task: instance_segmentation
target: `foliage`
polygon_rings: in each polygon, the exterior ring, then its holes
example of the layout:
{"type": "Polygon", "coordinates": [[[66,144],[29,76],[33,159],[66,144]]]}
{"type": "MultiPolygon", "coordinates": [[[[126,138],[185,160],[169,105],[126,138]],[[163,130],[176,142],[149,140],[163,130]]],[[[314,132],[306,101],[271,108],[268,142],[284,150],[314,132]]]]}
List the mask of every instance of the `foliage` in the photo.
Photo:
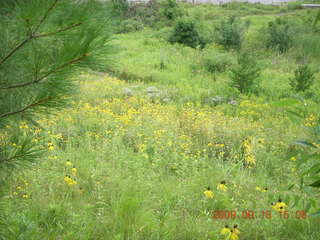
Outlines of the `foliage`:
{"type": "Polygon", "coordinates": [[[301,6],[301,2],[289,2],[287,6],[288,10],[296,10],[304,8],[301,6]]]}
{"type": "Polygon", "coordinates": [[[232,86],[236,87],[240,92],[241,93],[246,93],[254,91],[257,87],[258,81],[257,83],[258,78],[260,75],[260,68],[259,68],[255,59],[250,53],[246,52],[243,52],[239,54],[237,61],[237,65],[234,66],[231,70],[231,75],[230,75],[232,83],[232,86]]]}
{"type": "MultiPolygon", "coordinates": [[[[254,240],[260,240],[260,234],[273,235],[275,239],[295,239],[298,233],[310,240],[319,240],[319,220],[315,218],[296,218],[296,211],[306,211],[305,205],[300,204],[303,200],[316,199],[317,189],[309,189],[309,194],[302,194],[297,187],[287,191],[289,183],[298,182],[299,177],[290,170],[295,166],[293,161],[286,157],[287,145],[295,135],[300,136],[300,131],[296,132],[296,126],[281,117],[282,113],[274,109],[264,99],[250,98],[238,99],[237,107],[231,106],[234,111],[229,115],[223,110],[227,104],[210,107],[190,103],[182,104],[172,101],[165,103],[154,102],[148,98],[146,90],[151,86],[137,81],[132,83],[107,76],[101,77],[83,73],[79,82],[81,89],[69,108],[59,112],[56,116],[42,117],[40,122],[45,123],[48,129],[40,134],[47,141],[51,141],[54,147],[35,168],[25,172],[11,179],[7,197],[10,201],[6,209],[8,216],[6,220],[11,230],[9,239],[105,239],[106,235],[112,239],[158,239],[159,234],[163,240],[195,238],[200,240],[219,239],[219,231],[227,224],[238,224],[242,236],[254,240]],[[273,215],[271,219],[261,219],[258,231],[257,225],[249,224],[251,220],[242,218],[242,212],[248,209],[258,212],[263,209],[273,215]],[[292,219],[283,219],[280,214],[271,208],[270,203],[278,200],[279,196],[288,206],[292,219]],[[224,223],[216,219],[212,219],[212,211],[237,208],[237,219],[224,219],[224,223]],[[73,166],[77,167],[76,184],[71,184],[63,178],[66,174],[74,178],[73,166]],[[214,198],[206,198],[203,192],[208,185],[214,193],[214,198]],[[123,88],[132,89],[134,95],[128,96],[123,94],[123,88]],[[255,160],[255,165],[244,167],[253,156],[255,160]],[[218,188],[224,180],[226,191],[218,188]],[[252,111],[256,114],[257,120],[251,118],[252,111]],[[294,206],[296,197],[300,199],[299,204],[294,206]],[[23,198],[24,192],[32,196],[23,198]],[[182,217],[187,224],[181,224],[182,217]]],[[[317,209],[313,206],[310,213],[317,209]]]]}
{"type": "Polygon", "coordinates": [[[161,6],[159,12],[160,10],[160,15],[164,16],[165,18],[169,20],[173,20],[177,19],[177,18],[182,16],[182,10],[179,5],[176,1],[177,0],[163,0],[165,1],[161,1],[161,6]]]}
{"type": "Polygon", "coordinates": [[[159,10],[160,6],[160,5],[157,0],[151,0],[144,4],[133,4],[129,5],[126,11],[125,15],[125,19],[132,19],[147,25],[152,26],[158,22],[160,18],[159,10]]]}
{"type": "MultiPolygon", "coordinates": [[[[216,81],[212,81],[213,75],[203,70],[204,59],[211,59],[236,56],[236,51],[228,51],[215,44],[207,44],[204,50],[195,49],[179,44],[173,45],[164,40],[164,33],[172,29],[169,21],[162,21],[166,26],[159,31],[151,28],[116,36],[113,41],[121,50],[117,56],[117,63],[112,66],[119,79],[91,71],[87,73],[82,71],[75,75],[80,91],[69,104],[69,108],[61,110],[54,116],[39,115],[36,122],[47,129],[38,133],[39,129],[19,121],[20,136],[36,134],[40,144],[49,150],[34,168],[24,171],[16,171],[16,175],[5,179],[10,183],[1,188],[8,202],[4,208],[6,227],[0,229],[9,232],[7,239],[129,239],[133,240],[148,239],[195,239],[202,240],[231,238],[219,234],[226,224],[231,227],[236,223],[241,233],[233,238],[256,240],[274,239],[320,240],[320,222],[315,216],[319,208],[319,188],[308,186],[315,182],[313,171],[301,178],[302,174],[319,161],[319,156],[307,156],[316,153],[316,148],[303,149],[291,144],[295,139],[304,139],[314,144],[317,140],[304,131],[319,117],[319,98],[298,100],[292,98],[288,81],[291,70],[298,64],[291,54],[278,55],[251,44],[260,28],[277,17],[282,10],[288,11],[286,6],[269,6],[270,11],[259,4],[245,4],[231,9],[211,4],[188,5],[184,6],[190,18],[198,19],[195,12],[201,12],[203,25],[212,26],[226,16],[236,14],[252,23],[241,51],[247,47],[259,54],[256,59],[257,64],[264,67],[261,73],[259,95],[239,95],[237,88],[231,87],[227,72],[215,72],[216,81]],[[294,104],[300,112],[304,111],[305,124],[288,121],[289,117],[285,112],[286,104],[294,104]],[[279,205],[279,197],[287,206],[283,213],[271,206],[272,201],[279,205]],[[208,186],[213,193],[208,198],[204,193],[208,186]],[[223,213],[213,220],[213,211],[223,213]],[[247,215],[248,209],[254,213],[254,219],[247,215]],[[189,70],[191,65],[197,66],[194,71],[189,70]],[[230,216],[231,212],[236,215],[235,220],[230,216]],[[199,96],[203,96],[203,105],[199,96]]],[[[307,14],[307,10],[289,12],[288,17],[296,20],[295,24],[302,26],[299,16],[307,14]]],[[[308,66],[317,67],[317,58],[307,58],[308,66]]],[[[319,83],[315,80],[312,91],[319,95],[319,83]]],[[[317,33],[309,31],[306,37],[313,36],[315,42],[317,33]]]]}
{"type": "Polygon", "coordinates": [[[223,53],[217,52],[219,53],[214,53],[204,57],[204,61],[203,62],[205,70],[211,73],[218,73],[225,72],[228,68],[228,67],[232,66],[233,62],[234,62],[232,57],[228,54],[227,53],[223,53]]]}
{"type": "Polygon", "coordinates": [[[92,1],[86,2],[59,1],[55,0],[47,1],[34,0],[30,1],[17,1],[15,6],[10,10],[10,14],[0,16],[0,27],[7,30],[0,32],[0,120],[0,134],[1,138],[0,165],[1,177],[5,177],[14,167],[24,166],[29,162],[33,162],[44,149],[43,144],[50,148],[50,143],[35,144],[39,141],[37,134],[21,134],[21,129],[44,129],[35,120],[35,114],[44,113],[67,106],[68,96],[76,90],[76,85],[71,76],[75,70],[86,67],[98,68],[102,51],[105,55],[109,34],[105,31],[107,23],[97,10],[101,5],[92,1]]]}
{"type": "Polygon", "coordinates": [[[223,20],[215,27],[216,37],[216,42],[220,45],[224,46],[227,49],[233,48],[236,49],[240,49],[242,44],[243,39],[246,27],[241,23],[239,19],[234,16],[230,16],[227,20],[223,20]]]}
{"type": "MultiPolygon", "coordinates": [[[[296,168],[299,169],[300,183],[300,190],[304,193],[309,193],[311,188],[320,189],[320,165],[319,161],[320,153],[320,119],[319,115],[312,113],[307,114],[306,109],[300,111],[296,108],[291,107],[288,112],[292,119],[294,119],[303,124],[306,134],[306,138],[303,140],[299,140],[294,142],[295,146],[293,153],[300,156],[300,160],[296,162],[296,168]]],[[[318,207],[313,199],[306,205],[308,209],[312,206],[318,207]]],[[[310,217],[315,216],[319,217],[320,212],[319,209],[315,213],[311,214],[310,213],[310,217]]],[[[296,183],[292,184],[295,185],[296,183]]]]}
{"type": "Polygon", "coordinates": [[[136,31],[141,30],[144,28],[143,24],[140,22],[136,20],[131,19],[127,19],[122,21],[119,27],[119,33],[127,33],[136,31]]]}
{"type": "Polygon", "coordinates": [[[314,73],[308,65],[300,65],[294,72],[294,77],[292,78],[290,78],[290,84],[293,90],[297,92],[303,92],[310,89],[314,81],[314,73]]]}
{"type": "Polygon", "coordinates": [[[313,26],[315,28],[316,28],[318,23],[320,20],[320,9],[314,19],[313,26]]]}
{"type": "Polygon", "coordinates": [[[292,37],[290,30],[290,26],[288,21],[284,19],[278,18],[274,21],[268,22],[268,26],[266,32],[263,34],[266,34],[265,43],[267,48],[274,49],[280,53],[284,53],[289,50],[292,45],[293,42],[292,37]]]}
{"type": "Polygon", "coordinates": [[[116,14],[121,16],[123,17],[127,14],[127,10],[128,11],[130,7],[128,1],[126,0],[111,0],[112,9],[114,10],[116,14]]]}
{"type": "Polygon", "coordinates": [[[204,48],[205,42],[200,35],[200,34],[196,26],[196,24],[194,20],[190,18],[180,18],[175,25],[172,33],[170,37],[169,38],[169,42],[174,43],[180,43],[186,45],[190,47],[195,48],[199,46],[204,48]]]}

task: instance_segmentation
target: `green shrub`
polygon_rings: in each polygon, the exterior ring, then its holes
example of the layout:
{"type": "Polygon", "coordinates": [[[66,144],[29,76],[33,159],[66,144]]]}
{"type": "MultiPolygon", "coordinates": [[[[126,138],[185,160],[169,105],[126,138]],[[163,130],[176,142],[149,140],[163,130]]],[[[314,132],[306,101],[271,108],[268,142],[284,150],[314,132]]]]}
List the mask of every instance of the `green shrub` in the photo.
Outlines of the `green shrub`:
{"type": "Polygon", "coordinates": [[[297,68],[294,73],[294,77],[292,78],[290,78],[290,84],[292,89],[297,92],[303,92],[309,89],[312,85],[314,81],[314,72],[310,69],[308,65],[302,65],[297,68]]]}
{"type": "Polygon", "coordinates": [[[225,20],[221,21],[215,28],[216,36],[216,43],[220,45],[221,45],[227,49],[232,48],[236,49],[240,49],[242,44],[244,34],[246,26],[240,22],[236,17],[232,16],[225,20]]]}
{"type": "Polygon", "coordinates": [[[131,19],[127,19],[127,20],[122,21],[119,28],[119,33],[127,33],[136,31],[141,30],[144,28],[143,24],[140,22],[136,20],[131,19]]]}
{"type": "Polygon", "coordinates": [[[268,23],[268,27],[265,33],[263,34],[266,34],[266,38],[265,43],[267,48],[270,49],[274,49],[281,53],[283,53],[287,51],[291,47],[293,43],[292,36],[290,30],[290,26],[288,22],[279,18],[274,21],[268,23]]]}
{"type": "Polygon", "coordinates": [[[205,42],[201,37],[199,32],[194,21],[192,19],[188,18],[182,18],[177,21],[177,22],[170,37],[169,38],[169,42],[174,43],[179,43],[195,48],[199,46],[204,48],[205,42]]]}
{"type": "Polygon", "coordinates": [[[182,16],[182,11],[177,2],[175,1],[177,0],[166,0],[161,2],[160,13],[160,15],[164,16],[165,18],[169,20],[173,20],[177,18],[182,16]]]}
{"type": "Polygon", "coordinates": [[[258,86],[258,78],[260,75],[260,69],[257,65],[256,61],[253,57],[253,56],[246,52],[243,52],[238,56],[237,63],[231,70],[231,74],[230,75],[232,83],[232,86],[237,88],[240,92],[241,93],[247,93],[252,92],[256,90],[258,86]]]}
{"type": "Polygon", "coordinates": [[[288,3],[288,10],[295,10],[302,9],[301,2],[300,3],[298,2],[292,2],[288,3]]]}
{"type": "Polygon", "coordinates": [[[211,73],[216,73],[225,72],[229,66],[230,67],[233,63],[233,60],[231,56],[226,53],[218,53],[212,56],[205,56],[203,62],[205,70],[211,73]]]}

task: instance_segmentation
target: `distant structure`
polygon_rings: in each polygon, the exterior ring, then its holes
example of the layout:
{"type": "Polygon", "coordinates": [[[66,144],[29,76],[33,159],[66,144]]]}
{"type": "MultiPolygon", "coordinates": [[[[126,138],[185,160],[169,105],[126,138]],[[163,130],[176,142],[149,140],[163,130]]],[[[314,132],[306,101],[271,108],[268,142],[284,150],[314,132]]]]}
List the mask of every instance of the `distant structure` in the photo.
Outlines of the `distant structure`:
{"type": "MultiPolygon", "coordinates": [[[[176,1],[182,2],[186,2],[194,4],[209,3],[218,5],[233,2],[254,3],[258,3],[270,5],[278,5],[289,2],[293,2],[297,0],[178,0],[176,1]]],[[[149,0],[126,0],[129,2],[136,3],[134,2],[139,2],[141,3],[145,2],[149,2],[149,0]]],[[[104,0],[100,0],[102,1],[104,0]]]]}

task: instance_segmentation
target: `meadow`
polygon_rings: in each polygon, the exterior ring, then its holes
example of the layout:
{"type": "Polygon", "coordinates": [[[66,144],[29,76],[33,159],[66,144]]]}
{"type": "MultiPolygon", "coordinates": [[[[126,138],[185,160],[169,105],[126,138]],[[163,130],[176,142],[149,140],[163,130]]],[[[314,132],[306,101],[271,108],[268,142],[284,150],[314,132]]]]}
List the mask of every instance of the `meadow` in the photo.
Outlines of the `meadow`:
{"type": "MultiPolygon", "coordinates": [[[[172,22],[155,21],[151,24],[141,21],[144,27],[139,29],[122,31],[114,35],[112,43],[117,52],[112,59],[113,64],[107,69],[79,72],[73,76],[79,85],[78,93],[70,97],[69,106],[53,115],[38,115],[34,126],[22,121],[17,127],[8,124],[7,128],[19,128],[25,136],[32,136],[34,143],[41,144],[46,150],[45,156],[28,170],[18,171],[8,181],[5,199],[7,239],[78,239],[131,239],[185,240],[189,239],[306,240],[320,240],[319,200],[320,195],[319,188],[310,186],[315,178],[312,174],[319,171],[318,157],[308,162],[304,159],[311,153],[319,153],[319,145],[313,131],[318,128],[320,85],[319,78],[320,35],[318,31],[311,31],[308,24],[317,11],[301,9],[295,5],[283,6],[272,6],[240,4],[229,4],[225,6],[201,5],[182,5],[186,15],[197,20],[199,31],[210,39],[214,34],[213,27],[226,17],[236,15],[242,22],[249,22],[241,50],[253,53],[256,65],[260,67],[259,85],[248,93],[242,93],[232,85],[229,69],[236,65],[239,51],[225,48],[214,42],[209,42],[202,48],[169,43],[168,39],[174,27],[172,22]],[[265,50],[261,36],[261,29],[280,16],[290,20],[296,33],[292,49],[282,54],[271,49],[265,50]],[[302,93],[293,91],[290,84],[294,71],[300,64],[307,64],[316,70],[314,74],[315,81],[310,89],[302,93]],[[226,69],[222,71],[210,71],[209,67],[226,60],[226,69]],[[314,146],[314,151],[294,143],[299,140],[310,140],[314,146]]],[[[12,142],[12,151],[22,146],[12,142]]]]}

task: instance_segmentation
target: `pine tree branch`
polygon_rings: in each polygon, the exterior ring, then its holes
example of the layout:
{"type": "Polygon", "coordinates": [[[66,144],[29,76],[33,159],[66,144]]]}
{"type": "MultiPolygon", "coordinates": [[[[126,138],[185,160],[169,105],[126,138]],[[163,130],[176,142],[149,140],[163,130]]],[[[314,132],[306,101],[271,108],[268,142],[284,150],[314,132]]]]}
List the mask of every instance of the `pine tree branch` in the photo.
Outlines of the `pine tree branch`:
{"type": "Polygon", "coordinates": [[[56,5],[58,1],[59,0],[54,0],[53,4],[51,6],[47,11],[40,21],[38,25],[34,28],[33,33],[35,33],[40,27],[47,18],[48,17],[50,13],[56,5]]]}
{"type": "Polygon", "coordinates": [[[9,116],[21,113],[29,109],[39,105],[46,102],[50,100],[50,98],[44,98],[46,99],[42,99],[34,103],[30,104],[23,108],[19,110],[11,112],[8,112],[0,115],[0,118],[4,118],[9,116]]]}
{"type": "Polygon", "coordinates": [[[74,24],[69,26],[53,32],[43,34],[35,35],[33,37],[34,39],[38,38],[51,36],[56,34],[59,33],[64,32],[71,29],[79,26],[83,24],[81,21],[80,23],[74,24]]]}
{"type": "Polygon", "coordinates": [[[59,0],[54,0],[53,4],[51,6],[47,11],[40,21],[39,23],[28,37],[15,46],[5,57],[0,60],[0,65],[4,63],[6,61],[16,52],[23,46],[27,43],[34,38],[36,32],[46,19],[49,15],[49,14],[53,9],[57,3],[58,1],[59,0]]]}
{"type": "Polygon", "coordinates": [[[30,85],[38,83],[42,81],[50,75],[61,70],[66,67],[73,64],[78,62],[84,59],[89,54],[84,54],[78,58],[70,60],[69,62],[65,63],[54,69],[46,73],[46,74],[39,78],[35,80],[28,82],[17,84],[5,87],[0,87],[0,90],[9,89],[24,87],[30,85]]]}
{"type": "Polygon", "coordinates": [[[4,58],[0,60],[0,65],[2,64],[8,59],[17,51],[28,42],[31,38],[29,37],[27,38],[21,42],[10,51],[4,58]]]}
{"type": "Polygon", "coordinates": [[[1,162],[8,162],[14,159],[15,159],[27,156],[29,154],[25,153],[27,154],[22,154],[16,155],[12,157],[5,159],[1,159],[1,162]]]}
{"type": "Polygon", "coordinates": [[[42,34],[38,34],[31,33],[29,37],[24,40],[11,50],[9,54],[3,58],[0,62],[0,65],[6,61],[9,58],[17,51],[28,42],[33,39],[37,39],[38,38],[51,36],[56,34],[59,33],[67,31],[71,29],[79,26],[83,24],[82,22],[80,23],[74,24],[64,28],[58,30],[53,32],[42,34]]]}

